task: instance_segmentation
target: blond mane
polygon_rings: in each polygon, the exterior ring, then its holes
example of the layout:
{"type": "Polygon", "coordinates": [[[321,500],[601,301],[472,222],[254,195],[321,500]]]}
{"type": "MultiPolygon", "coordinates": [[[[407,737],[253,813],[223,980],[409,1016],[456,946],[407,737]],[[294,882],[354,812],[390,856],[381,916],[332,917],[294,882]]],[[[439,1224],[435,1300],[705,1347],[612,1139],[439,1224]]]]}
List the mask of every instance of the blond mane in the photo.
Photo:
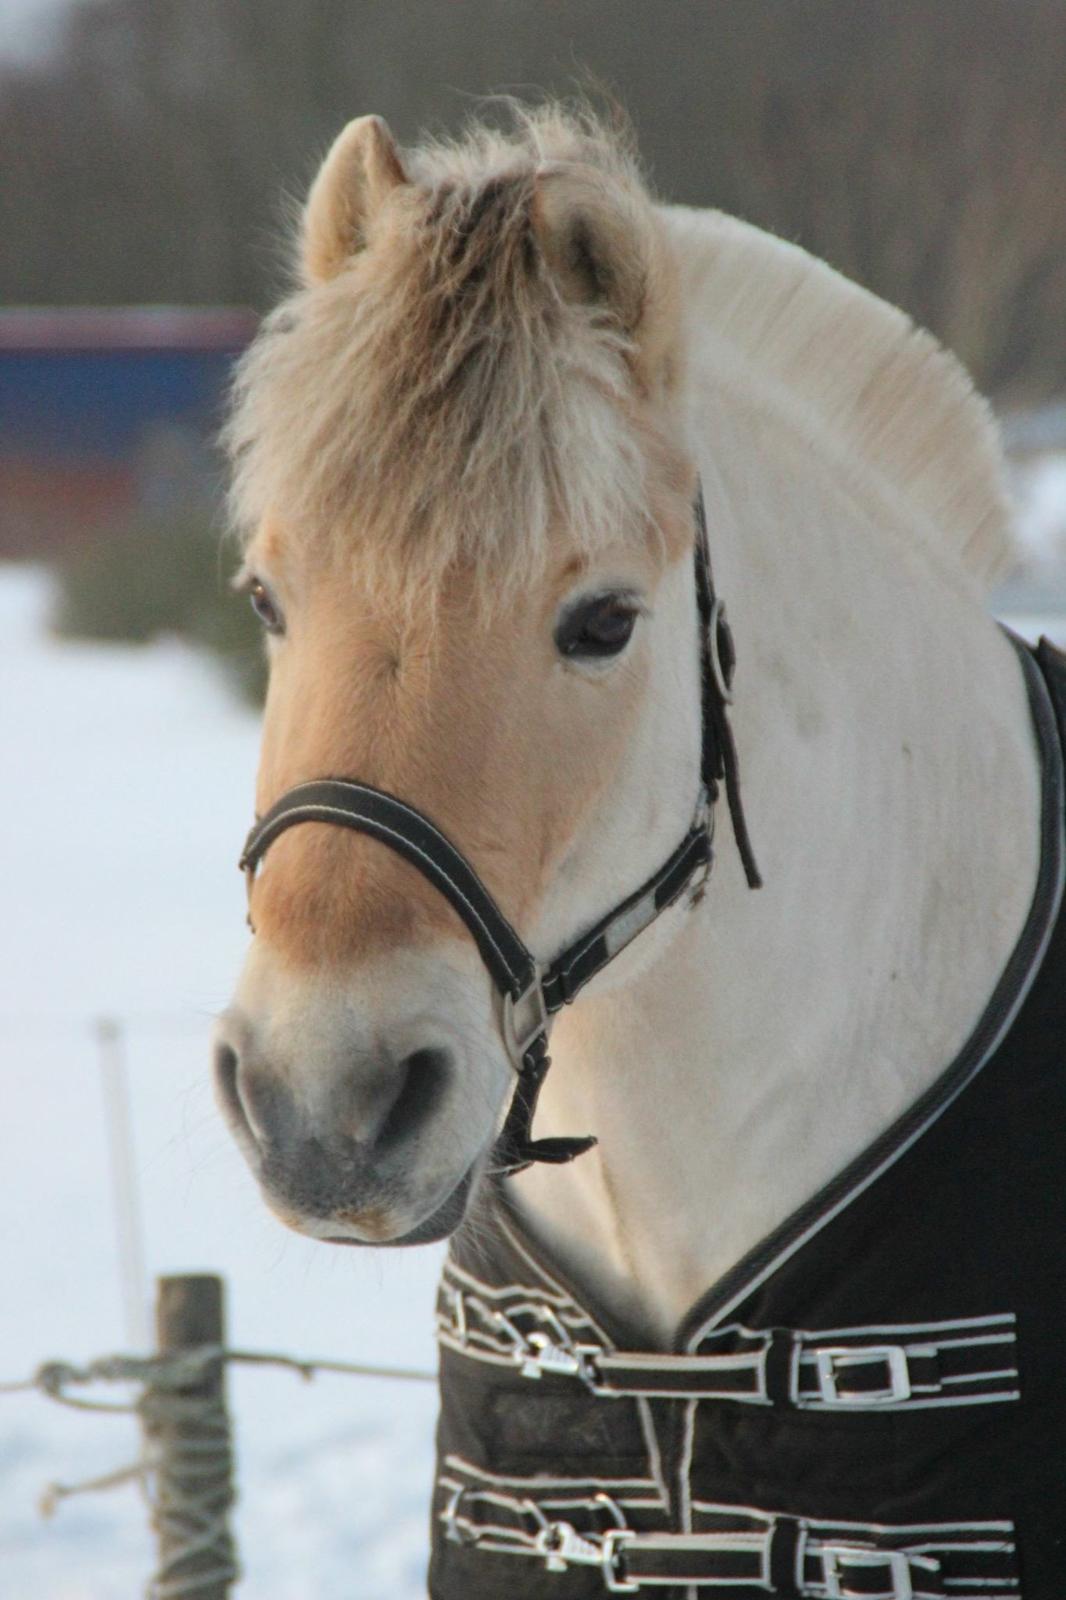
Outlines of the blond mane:
{"type": "Polygon", "coordinates": [[[239,532],[247,536],[268,513],[295,524],[304,536],[321,529],[352,544],[372,539],[424,574],[438,575],[458,558],[476,562],[494,584],[524,581],[543,559],[553,518],[561,518],[579,549],[590,550],[627,528],[644,537],[649,504],[647,419],[634,414],[630,340],[606,309],[563,299],[537,248],[530,227],[535,175],[546,163],[581,162],[651,220],[651,207],[626,140],[588,115],[554,108],[518,115],[510,135],[476,125],[458,142],[427,144],[402,154],[411,181],[389,200],[388,214],[363,250],[331,281],[298,289],[271,314],[239,366],[225,439],[233,462],[232,512],[239,532]]]}
{"type": "Polygon", "coordinates": [[[1010,566],[1014,551],[1003,453],[995,419],[960,362],[909,317],[797,247],[723,213],[672,207],[660,211],[679,260],[691,360],[704,369],[743,366],[745,375],[770,389],[800,425],[881,485],[921,537],[958,559],[978,582],[990,588],[1010,566]]]}
{"type": "Polygon", "coordinates": [[[670,448],[683,445],[680,417],[635,402],[631,339],[607,307],[564,298],[535,241],[531,219],[537,171],[556,163],[580,163],[674,249],[680,271],[689,359],[696,369],[735,357],[841,455],[877,477],[930,542],[955,553],[978,580],[991,585],[1010,559],[1009,515],[1001,453],[990,413],[959,364],[905,316],[798,249],[723,214],[652,206],[626,134],[584,112],[550,106],[532,113],[516,108],[510,133],[475,125],[457,142],[430,142],[402,154],[411,181],[395,191],[365,246],[332,279],[296,289],[268,318],[239,366],[225,439],[232,461],[231,508],[236,529],[246,539],[269,514],[307,536],[393,555],[392,569],[434,584],[456,559],[476,567],[493,593],[510,593],[540,568],[556,519],[578,550],[590,553],[623,530],[642,537],[654,519],[656,462],[667,473],[670,448]]]}

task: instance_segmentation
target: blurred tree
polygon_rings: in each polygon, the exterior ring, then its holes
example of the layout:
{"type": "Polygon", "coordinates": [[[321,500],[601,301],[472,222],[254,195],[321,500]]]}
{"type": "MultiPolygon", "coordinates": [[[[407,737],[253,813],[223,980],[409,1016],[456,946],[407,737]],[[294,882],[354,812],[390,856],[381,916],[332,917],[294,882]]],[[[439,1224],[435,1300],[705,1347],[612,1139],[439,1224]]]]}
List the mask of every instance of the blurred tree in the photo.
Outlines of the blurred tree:
{"type": "Polygon", "coordinates": [[[1066,389],[1063,319],[1066,286],[1066,0],[402,0],[93,0],[72,13],[56,54],[38,69],[8,67],[0,80],[0,295],[10,301],[268,301],[282,276],[278,234],[279,195],[300,195],[329,138],[349,116],[373,109],[386,116],[401,139],[462,118],[472,96],[494,90],[566,92],[590,70],[627,106],[661,193],[691,203],[720,205],[803,244],[909,311],[960,352],[983,385],[1002,396],[1030,397],[1066,389]]]}
{"type": "Polygon", "coordinates": [[[266,677],[262,632],[246,600],[238,600],[230,593],[227,580],[234,563],[220,545],[209,514],[140,511],[104,542],[70,549],[56,564],[57,590],[52,626],[60,636],[143,643],[167,634],[178,634],[208,648],[220,665],[228,682],[243,696],[254,701],[261,697],[266,677]]]}

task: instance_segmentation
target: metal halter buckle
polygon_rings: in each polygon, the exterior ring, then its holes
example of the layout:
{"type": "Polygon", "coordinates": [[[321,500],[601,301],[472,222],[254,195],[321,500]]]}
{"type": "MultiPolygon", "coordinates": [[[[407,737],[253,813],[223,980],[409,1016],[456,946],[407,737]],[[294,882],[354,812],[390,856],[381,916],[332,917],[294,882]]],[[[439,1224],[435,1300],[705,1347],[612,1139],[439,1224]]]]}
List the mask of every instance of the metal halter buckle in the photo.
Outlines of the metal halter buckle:
{"type": "Polygon", "coordinates": [[[892,1403],[909,1399],[912,1393],[906,1352],[902,1346],[883,1345],[864,1347],[821,1347],[814,1351],[821,1402],[828,1405],[845,1406],[863,1406],[892,1403]],[[840,1392],[839,1383],[843,1369],[865,1365],[882,1360],[887,1366],[888,1386],[882,1389],[846,1392],[840,1392]]]}
{"type": "Polygon", "coordinates": [[[518,1072],[522,1070],[526,1052],[539,1036],[548,1032],[548,1017],[541,984],[541,973],[538,967],[529,985],[519,996],[503,995],[501,1009],[501,1028],[506,1049],[512,1064],[518,1072]]]}
{"type": "MultiPolygon", "coordinates": [[[[869,1546],[837,1544],[822,1544],[819,1552],[823,1567],[824,1592],[829,1600],[841,1600],[864,1591],[844,1587],[847,1568],[884,1568],[892,1586],[890,1590],[880,1592],[885,1600],[913,1600],[914,1591],[911,1576],[911,1560],[904,1551],[878,1550],[869,1546]]],[[[939,1563],[931,1560],[928,1565],[938,1569],[939,1563]]]]}

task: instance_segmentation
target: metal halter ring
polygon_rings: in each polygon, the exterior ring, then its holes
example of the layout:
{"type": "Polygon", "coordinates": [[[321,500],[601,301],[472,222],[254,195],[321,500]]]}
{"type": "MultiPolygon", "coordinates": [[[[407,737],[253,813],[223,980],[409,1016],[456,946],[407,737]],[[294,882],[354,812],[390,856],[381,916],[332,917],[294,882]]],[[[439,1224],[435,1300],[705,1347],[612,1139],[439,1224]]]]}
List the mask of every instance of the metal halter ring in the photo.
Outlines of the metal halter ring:
{"type": "Polygon", "coordinates": [[[501,998],[501,1030],[506,1050],[512,1065],[518,1073],[522,1071],[525,1056],[530,1047],[539,1037],[547,1035],[549,1023],[541,982],[541,969],[537,967],[527,988],[516,997],[508,993],[501,998]]]}
{"type": "Polygon", "coordinates": [[[723,704],[727,706],[732,704],[731,675],[722,660],[721,643],[721,630],[728,631],[725,604],[721,598],[715,595],[711,602],[710,614],[707,631],[709,660],[717,691],[723,704]]]}

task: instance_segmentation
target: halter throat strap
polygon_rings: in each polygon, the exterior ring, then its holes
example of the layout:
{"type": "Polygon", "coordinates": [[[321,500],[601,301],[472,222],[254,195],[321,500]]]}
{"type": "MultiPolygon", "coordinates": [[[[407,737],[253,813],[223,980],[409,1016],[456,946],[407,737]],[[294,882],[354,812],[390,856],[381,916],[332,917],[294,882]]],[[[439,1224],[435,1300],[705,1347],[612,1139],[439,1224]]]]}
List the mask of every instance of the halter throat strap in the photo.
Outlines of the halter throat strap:
{"type": "Polygon", "coordinates": [[[548,1043],[550,1019],[664,910],[690,891],[693,902],[699,897],[713,860],[713,809],[720,780],[724,779],[734,832],[750,887],[760,884],[740,801],[736,751],[727,717],[734,654],[724,610],[713,589],[701,490],[696,499],[695,578],[700,619],[703,728],[700,795],[689,831],[658,871],[544,967],[540,966],[465,856],[427,816],[398,797],[349,778],[311,780],[288,791],[251,828],[239,864],[251,883],[264,855],[279,834],[300,823],[317,822],[345,827],[377,839],[418,869],[455,910],[472,936],[499,996],[501,1032],[518,1081],[495,1154],[499,1168],[513,1174],[534,1162],[563,1163],[574,1159],[597,1142],[594,1136],[533,1139],[532,1123],[540,1090],[550,1062],[548,1043]]]}

